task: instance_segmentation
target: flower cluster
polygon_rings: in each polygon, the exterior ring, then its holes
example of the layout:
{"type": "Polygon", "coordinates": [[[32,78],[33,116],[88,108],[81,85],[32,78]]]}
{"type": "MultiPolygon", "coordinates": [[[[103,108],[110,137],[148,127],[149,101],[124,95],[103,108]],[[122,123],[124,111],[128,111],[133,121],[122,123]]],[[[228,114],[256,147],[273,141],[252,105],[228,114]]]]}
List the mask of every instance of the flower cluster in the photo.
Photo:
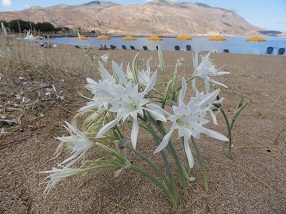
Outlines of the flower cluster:
{"type": "Polygon", "coordinates": [[[189,177],[177,153],[171,138],[175,131],[178,131],[178,136],[182,138],[183,146],[186,156],[186,160],[190,169],[194,167],[194,158],[192,154],[192,142],[196,148],[194,139],[199,140],[201,134],[223,141],[228,142],[229,138],[215,131],[205,127],[208,122],[207,115],[211,117],[214,124],[218,124],[214,111],[218,111],[224,99],[218,97],[220,89],[211,90],[210,83],[225,87],[227,86],[211,78],[228,73],[217,70],[209,58],[210,53],[202,57],[200,64],[197,53],[193,56],[194,72],[189,78],[181,77],[181,85],[176,88],[177,70],[179,63],[176,67],[173,79],[167,82],[164,71],[164,66],[162,58],[162,53],[159,49],[159,56],[161,73],[165,82],[157,84],[157,71],[152,73],[150,66],[150,58],[147,62],[147,69],[140,71],[138,67],[138,55],[136,55],[132,64],[132,69],[128,65],[126,74],[116,62],[112,61],[112,74],[99,62],[100,72],[102,79],[97,81],[87,78],[87,88],[93,96],[86,105],[80,109],[81,115],[92,112],[86,119],[83,133],[74,125],[66,122],[66,128],[71,132],[71,136],[56,138],[62,142],[61,146],[65,145],[72,151],[73,155],[59,164],[63,169],[54,168],[50,171],[44,171],[52,174],[48,176],[51,180],[46,189],[47,193],[58,182],[68,176],[99,168],[110,167],[116,168],[118,173],[125,169],[130,169],[141,173],[149,178],[165,191],[165,192],[175,207],[177,203],[174,184],[165,150],[169,152],[176,161],[184,191],[186,190],[184,184],[189,177]],[[168,173],[168,179],[164,174],[152,161],[136,149],[138,133],[141,127],[150,132],[153,137],[156,147],[153,153],[160,153],[163,157],[168,173]],[[135,153],[148,162],[161,177],[166,186],[159,182],[156,178],[134,165],[117,149],[118,143],[135,153]],[[91,161],[92,165],[87,168],[81,168],[81,170],[73,170],[72,166],[80,160],[92,148],[102,149],[115,158],[108,159],[108,156],[91,161]],[[120,128],[123,123],[131,123],[132,127],[129,140],[125,138],[120,128]],[[189,81],[196,96],[186,97],[189,81]],[[196,81],[204,80],[205,91],[198,90],[196,81]],[[168,122],[171,126],[168,132],[164,128],[168,122]],[[166,90],[160,91],[158,85],[164,85],[166,90]],[[172,108],[165,108],[168,104],[172,108]]]}

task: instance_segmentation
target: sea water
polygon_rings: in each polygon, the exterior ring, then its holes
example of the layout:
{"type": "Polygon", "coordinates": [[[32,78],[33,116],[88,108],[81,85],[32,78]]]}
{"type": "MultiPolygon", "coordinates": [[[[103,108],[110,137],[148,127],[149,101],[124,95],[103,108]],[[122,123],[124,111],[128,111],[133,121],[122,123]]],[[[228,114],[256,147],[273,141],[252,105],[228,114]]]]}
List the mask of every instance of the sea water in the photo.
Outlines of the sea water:
{"type": "Polygon", "coordinates": [[[191,45],[192,50],[197,52],[204,51],[223,52],[223,49],[228,49],[230,53],[249,54],[265,54],[267,47],[273,47],[274,49],[273,54],[277,54],[278,48],[286,48],[286,38],[268,37],[264,37],[266,40],[266,42],[246,42],[247,37],[226,37],[226,41],[208,41],[209,37],[203,36],[194,36],[191,40],[183,41],[175,40],[175,38],[169,38],[163,37],[163,41],[151,41],[147,40],[147,37],[137,37],[137,40],[131,41],[125,41],[120,39],[123,37],[113,37],[109,40],[99,40],[94,37],[88,37],[88,40],[84,40],[80,41],[72,37],[57,37],[49,39],[52,43],[69,45],[86,46],[99,47],[102,45],[106,45],[109,49],[110,45],[115,45],[117,49],[122,49],[122,45],[125,45],[130,50],[130,46],[134,46],[138,50],[143,50],[143,46],[147,46],[149,50],[155,50],[157,45],[160,43],[162,50],[171,51],[175,50],[174,46],[179,45],[181,50],[185,50],[187,45],[191,45]]]}

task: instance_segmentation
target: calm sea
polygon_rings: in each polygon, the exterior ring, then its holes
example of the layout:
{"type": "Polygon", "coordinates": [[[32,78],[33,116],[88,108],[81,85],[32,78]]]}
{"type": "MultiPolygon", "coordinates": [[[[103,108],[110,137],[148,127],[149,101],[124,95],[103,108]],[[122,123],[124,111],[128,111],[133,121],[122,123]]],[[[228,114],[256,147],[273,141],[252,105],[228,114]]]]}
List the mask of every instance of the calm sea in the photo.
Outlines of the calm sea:
{"type": "MultiPolygon", "coordinates": [[[[193,39],[189,41],[179,41],[174,38],[164,38],[160,43],[163,50],[171,51],[175,50],[173,46],[178,45],[182,49],[186,49],[186,45],[191,45],[193,51],[211,51],[216,50],[216,52],[223,52],[223,49],[228,49],[231,53],[250,54],[265,54],[266,48],[270,46],[274,47],[274,51],[273,54],[277,54],[277,50],[282,47],[286,48],[286,38],[263,37],[266,39],[266,42],[248,42],[244,41],[249,37],[225,37],[228,39],[225,41],[208,41],[208,37],[202,37],[198,36],[196,37],[192,37],[193,39]]],[[[123,37],[113,37],[109,40],[100,40],[90,37],[86,40],[79,41],[71,37],[59,37],[57,38],[51,38],[51,42],[59,44],[76,45],[89,46],[92,44],[93,47],[100,47],[101,44],[105,44],[109,48],[111,44],[117,46],[116,50],[117,49],[122,49],[122,45],[125,45],[130,50],[130,45],[134,46],[137,50],[142,50],[143,46],[147,46],[149,50],[154,50],[156,45],[158,45],[158,41],[150,41],[146,39],[148,37],[137,37],[137,40],[133,41],[124,41],[120,39],[123,37]]]]}

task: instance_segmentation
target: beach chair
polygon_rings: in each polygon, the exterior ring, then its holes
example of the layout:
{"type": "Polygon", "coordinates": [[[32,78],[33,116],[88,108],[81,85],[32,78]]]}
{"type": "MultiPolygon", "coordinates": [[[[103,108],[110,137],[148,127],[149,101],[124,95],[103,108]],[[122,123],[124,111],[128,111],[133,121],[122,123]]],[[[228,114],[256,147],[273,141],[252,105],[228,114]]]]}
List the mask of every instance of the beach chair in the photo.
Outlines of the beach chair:
{"type": "Polygon", "coordinates": [[[223,53],[229,53],[229,49],[223,49],[223,53]]]}
{"type": "Polygon", "coordinates": [[[285,48],[279,48],[277,54],[278,55],[284,55],[285,51],[285,48]]]}
{"type": "Polygon", "coordinates": [[[115,50],[116,48],[116,46],[114,45],[110,45],[110,49],[115,50]]]}
{"type": "Polygon", "coordinates": [[[267,47],[266,52],[266,54],[270,54],[270,56],[273,52],[274,48],[272,47],[267,47]]]}
{"type": "Polygon", "coordinates": [[[156,46],[156,50],[158,51],[158,46],[156,46]]]}
{"type": "Polygon", "coordinates": [[[191,45],[186,45],[186,49],[187,51],[191,51],[191,45]]]}
{"type": "Polygon", "coordinates": [[[148,50],[147,46],[143,46],[143,50],[149,51],[148,50]]]}
{"type": "Polygon", "coordinates": [[[132,50],[136,50],[134,46],[130,46],[131,51],[132,50]]]}
{"type": "Polygon", "coordinates": [[[176,51],[180,51],[180,46],[177,45],[175,46],[174,47],[176,51]]]}
{"type": "Polygon", "coordinates": [[[124,45],[122,45],[122,49],[125,50],[127,50],[127,47],[124,45]]]}

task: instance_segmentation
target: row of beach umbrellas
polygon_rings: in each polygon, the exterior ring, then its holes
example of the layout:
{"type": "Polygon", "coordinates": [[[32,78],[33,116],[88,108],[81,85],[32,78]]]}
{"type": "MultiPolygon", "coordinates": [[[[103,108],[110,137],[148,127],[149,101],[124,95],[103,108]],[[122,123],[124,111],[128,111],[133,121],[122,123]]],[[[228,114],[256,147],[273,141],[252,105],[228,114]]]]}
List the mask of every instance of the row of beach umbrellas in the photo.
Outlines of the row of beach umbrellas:
{"type": "MultiPolygon", "coordinates": [[[[251,37],[246,39],[246,41],[251,42],[263,42],[267,41],[263,38],[258,36],[253,36],[251,37]]],[[[216,35],[216,36],[211,37],[207,40],[212,41],[225,41],[226,39],[226,38],[220,35],[216,35]]],[[[192,40],[192,38],[186,35],[182,35],[175,38],[177,40],[192,40]]],[[[163,40],[161,37],[157,36],[151,36],[146,39],[148,40],[155,41],[159,41],[163,40]]],[[[105,40],[110,40],[110,36],[104,35],[99,35],[101,36],[97,36],[96,39],[105,40]]],[[[125,36],[127,37],[123,37],[122,40],[138,40],[134,37],[130,36],[125,36]]],[[[88,38],[84,36],[80,35],[82,36],[76,37],[75,38],[75,39],[80,40],[88,40],[88,38]]]]}
{"type": "MultiPolygon", "coordinates": [[[[267,41],[263,38],[258,36],[253,36],[251,37],[246,39],[246,41],[251,42],[263,42],[267,41]]],[[[209,41],[226,41],[226,38],[220,35],[218,35],[208,38],[209,41]]],[[[186,35],[182,35],[175,38],[177,40],[192,40],[192,38],[186,35]]],[[[147,38],[147,40],[156,41],[160,41],[164,39],[158,36],[151,36],[147,38]]],[[[101,36],[97,36],[96,39],[105,40],[110,40],[110,36],[106,35],[99,35],[101,36]]],[[[123,37],[122,40],[137,40],[135,37],[131,36],[125,36],[127,37],[123,37]]],[[[82,35],[75,37],[75,39],[80,40],[88,40],[88,38],[82,35]]],[[[37,39],[41,38],[38,36],[33,37],[36,39],[37,39]]]]}
{"type": "MultiPolygon", "coordinates": [[[[249,42],[263,42],[267,41],[263,38],[258,36],[253,36],[248,38],[244,41],[249,42]]],[[[226,38],[221,35],[218,35],[208,38],[209,41],[219,42],[222,41],[222,42],[227,40],[226,38]]],[[[186,35],[182,35],[175,38],[177,40],[183,40],[187,41],[188,40],[192,40],[192,38],[186,35]]],[[[147,40],[154,41],[160,41],[164,39],[160,37],[155,35],[147,38],[147,40]]],[[[96,39],[105,40],[110,40],[110,36],[104,35],[99,35],[101,36],[97,36],[96,39]]],[[[130,41],[134,40],[138,40],[135,37],[131,36],[126,36],[120,39],[130,41]]],[[[88,40],[88,38],[83,36],[79,36],[81,37],[76,37],[76,39],[84,40],[88,40]]]]}
{"type": "MultiPolygon", "coordinates": [[[[159,41],[164,40],[161,37],[157,36],[151,36],[146,39],[148,40],[155,41],[159,41]]],[[[192,40],[192,38],[188,36],[184,35],[177,37],[176,40],[192,40]]],[[[101,36],[97,36],[96,39],[105,40],[110,40],[110,37],[106,35],[99,35],[101,36]]],[[[122,40],[138,40],[135,37],[131,36],[125,36],[127,37],[123,37],[122,40]]],[[[88,40],[88,38],[87,37],[80,35],[82,36],[76,37],[75,38],[75,39],[80,40],[88,40]]]]}

